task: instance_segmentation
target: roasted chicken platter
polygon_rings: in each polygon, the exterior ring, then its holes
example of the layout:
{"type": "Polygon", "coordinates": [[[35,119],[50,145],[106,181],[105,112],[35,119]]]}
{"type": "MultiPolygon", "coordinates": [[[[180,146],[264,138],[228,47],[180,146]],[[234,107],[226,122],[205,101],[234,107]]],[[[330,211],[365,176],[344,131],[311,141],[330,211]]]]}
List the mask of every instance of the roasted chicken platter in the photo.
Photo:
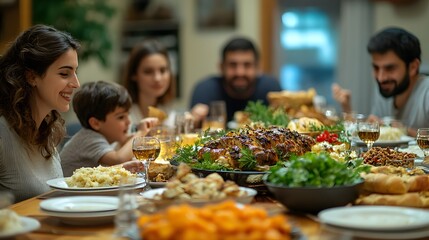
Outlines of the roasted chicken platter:
{"type": "MultiPolygon", "coordinates": [[[[273,126],[265,128],[263,127],[248,127],[233,131],[229,131],[223,135],[210,140],[200,145],[192,159],[184,159],[181,154],[180,150],[176,157],[179,161],[190,163],[191,165],[196,164],[214,165],[227,170],[242,170],[265,171],[269,169],[269,166],[275,165],[279,161],[286,160],[292,155],[302,155],[306,152],[311,151],[311,147],[317,142],[311,137],[306,135],[302,135],[295,131],[290,130],[286,128],[273,126]]],[[[183,155],[187,155],[182,152],[183,155]]]]}

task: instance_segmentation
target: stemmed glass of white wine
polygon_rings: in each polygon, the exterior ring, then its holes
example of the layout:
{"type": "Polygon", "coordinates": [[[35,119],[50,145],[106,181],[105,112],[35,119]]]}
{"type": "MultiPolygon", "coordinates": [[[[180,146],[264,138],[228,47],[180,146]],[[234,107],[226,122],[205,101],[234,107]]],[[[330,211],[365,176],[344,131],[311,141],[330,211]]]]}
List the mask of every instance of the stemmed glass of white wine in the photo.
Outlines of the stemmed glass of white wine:
{"type": "MultiPolygon", "coordinates": [[[[147,185],[149,182],[149,166],[151,161],[155,161],[155,159],[159,156],[160,152],[160,144],[159,140],[155,137],[145,136],[138,136],[140,137],[136,137],[133,139],[132,150],[134,155],[136,159],[143,162],[145,169],[144,175],[146,183],[147,185]]],[[[143,173],[139,173],[140,177],[143,173]]]]}
{"type": "Polygon", "coordinates": [[[417,136],[416,140],[419,147],[423,152],[424,156],[424,163],[429,164],[429,128],[419,128],[417,132],[417,136]]]}
{"type": "Polygon", "coordinates": [[[361,140],[367,145],[367,150],[369,151],[372,147],[375,141],[379,139],[380,133],[380,127],[378,122],[359,121],[357,125],[358,135],[361,140]]]}

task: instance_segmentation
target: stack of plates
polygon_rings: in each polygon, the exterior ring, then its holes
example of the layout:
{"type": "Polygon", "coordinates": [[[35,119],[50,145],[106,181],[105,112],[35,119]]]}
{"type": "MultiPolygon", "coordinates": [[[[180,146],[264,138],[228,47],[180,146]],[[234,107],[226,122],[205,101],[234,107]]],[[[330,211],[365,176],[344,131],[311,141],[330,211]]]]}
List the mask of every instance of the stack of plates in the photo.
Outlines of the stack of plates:
{"type": "Polygon", "coordinates": [[[108,196],[72,196],[68,197],[62,197],[45,200],[40,203],[40,207],[41,211],[50,216],[59,218],[64,223],[74,225],[95,225],[107,223],[111,223],[113,220],[118,208],[119,201],[118,197],[108,196]]]}
{"type": "MultiPolygon", "coordinates": [[[[66,178],[55,178],[57,179],[52,179],[47,181],[46,183],[52,188],[60,191],[76,193],[83,194],[89,194],[100,193],[104,195],[109,192],[109,195],[117,195],[119,188],[119,186],[94,187],[88,188],[90,187],[83,188],[85,187],[69,187],[66,182],[66,178]]],[[[135,189],[142,188],[146,185],[145,180],[142,178],[136,178],[136,182],[132,184],[124,185],[124,187],[128,186],[129,187],[134,187],[135,189]]]]}
{"type": "Polygon", "coordinates": [[[336,232],[340,235],[376,239],[407,239],[424,238],[429,237],[429,211],[421,209],[404,207],[388,206],[354,206],[352,207],[341,207],[324,210],[318,214],[319,219],[326,229],[330,231],[336,232]]]}

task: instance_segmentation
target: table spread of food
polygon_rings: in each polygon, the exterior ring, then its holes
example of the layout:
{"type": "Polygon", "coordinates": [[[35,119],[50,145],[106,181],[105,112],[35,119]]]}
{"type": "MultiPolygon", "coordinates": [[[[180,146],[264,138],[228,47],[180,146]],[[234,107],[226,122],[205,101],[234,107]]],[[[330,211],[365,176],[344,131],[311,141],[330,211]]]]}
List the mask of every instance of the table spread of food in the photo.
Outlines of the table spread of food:
{"type": "MultiPolygon", "coordinates": [[[[394,207],[401,207],[405,210],[424,211],[429,207],[429,176],[424,160],[415,153],[418,149],[412,150],[414,138],[402,141],[405,135],[401,129],[393,126],[381,126],[375,133],[367,129],[361,130],[378,137],[374,140],[364,136],[356,124],[353,128],[341,118],[324,114],[315,109],[311,100],[317,94],[313,90],[293,94],[289,92],[277,92],[269,95],[271,106],[265,106],[260,102],[250,102],[244,111],[236,113],[234,128],[213,131],[209,129],[195,133],[193,139],[178,143],[171,158],[152,162],[148,168],[149,182],[120,167],[78,168],[71,177],[47,181],[53,190],[70,194],[83,193],[89,196],[94,193],[109,193],[111,199],[74,199],[73,206],[82,204],[81,215],[70,207],[70,202],[56,201],[57,209],[46,207],[48,203],[40,203],[45,214],[62,219],[66,224],[78,224],[82,217],[93,218],[95,222],[113,222],[124,204],[123,191],[131,189],[136,195],[134,208],[140,210],[133,220],[138,230],[137,236],[146,239],[305,239],[305,235],[288,218],[291,213],[302,213],[320,217],[319,221],[335,228],[336,220],[328,217],[332,209],[354,209],[375,218],[394,212],[394,207]],[[282,207],[282,211],[274,214],[253,205],[262,197],[282,207]],[[92,204],[99,207],[114,205],[114,209],[107,207],[102,211],[91,210],[83,204],[92,204]],[[381,213],[373,215],[365,209],[358,208],[371,206],[381,213]],[[368,149],[365,144],[369,141],[375,145],[368,149]],[[382,141],[383,145],[377,145],[377,141],[382,141]]],[[[1,215],[11,220],[0,222],[0,228],[24,228],[14,212],[2,211],[1,215]]],[[[366,232],[372,230],[362,226],[346,226],[366,232]]],[[[419,228],[419,236],[429,233],[419,228]]],[[[389,228],[381,228],[388,235],[389,228]]]]}

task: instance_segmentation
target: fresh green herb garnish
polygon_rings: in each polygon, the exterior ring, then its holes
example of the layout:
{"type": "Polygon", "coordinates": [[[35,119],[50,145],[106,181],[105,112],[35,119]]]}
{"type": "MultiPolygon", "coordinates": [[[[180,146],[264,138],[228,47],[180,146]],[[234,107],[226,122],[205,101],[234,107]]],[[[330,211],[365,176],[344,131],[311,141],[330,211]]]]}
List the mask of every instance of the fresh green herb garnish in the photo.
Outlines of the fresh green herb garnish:
{"type": "Polygon", "coordinates": [[[339,121],[335,124],[331,126],[329,125],[319,126],[312,124],[310,126],[310,130],[314,132],[322,132],[326,130],[329,132],[340,132],[345,130],[344,125],[341,121],[339,121]]]}
{"type": "Polygon", "coordinates": [[[264,124],[266,126],[276,125],[277,126],[287,126],[290,120],[288,114],[282,109],[281,108],[275,109],[270,108],[262,103],[263,102],[259,100],[255,102],[253,101],[248,102],[248,103],[244,111],[245,112],[249,115],[250,120],[253,122],[260,122],[264,124]]]}
{"type": "Polygon", "coordinates": [[[279,163],[271,168],[266,178],[268,182],[275,184],[292,187],[314,186],[315,187],[328,187],[346,185],[357,183],[362,180],[360,174],[363,172],[369,172],[370,167],[366,165],[362,165],[362,161],[354,161],[353,164],[349,163],[345,164],[337,161],[330,157],[328,153],[317,153],[308,152],[302,156],[291,156],[290,161],[279,163]]]}
{"type": "Polygon", "coordinates": [[[250,149],[246,147],[246,148],[241,149],[241,154],[242,154],[240,159],[238,159],[240,169],[245,170],[254,170],[257,164],[255,156],[253,154],[250,149]]]}
{"type": "Polygon", "coordinates": [[[207,153],[203,154],[203,159],[202,159],[195,163],[191,165],[194,168],[209,170],[233,170],[226,167],[219,163],[213,161],[210,157],[210,153],[207,153]]]}

